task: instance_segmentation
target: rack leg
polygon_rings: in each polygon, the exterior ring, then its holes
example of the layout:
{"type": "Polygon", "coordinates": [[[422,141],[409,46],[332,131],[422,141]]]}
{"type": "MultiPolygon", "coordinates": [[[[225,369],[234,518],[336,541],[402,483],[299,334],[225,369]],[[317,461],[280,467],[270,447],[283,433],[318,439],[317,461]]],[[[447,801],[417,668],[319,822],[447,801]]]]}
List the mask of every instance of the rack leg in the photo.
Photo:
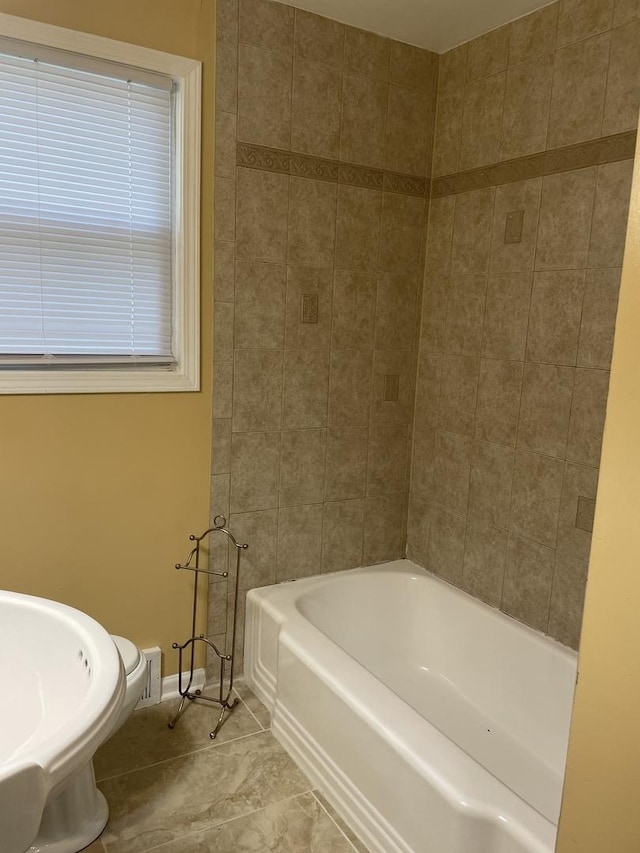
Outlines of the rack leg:
{"type": "Polygon", "coordinates": [[[209,735],[210,739],[215,739],[227,718],[227,716],[236,706],[239,700],[236,698],[230,703],[223,704],[217,723],[213,731],[209,735]]]}
{"type": "Polygon", "coordinates": [[[186,695],[183,695],[177,710],[174,716],[168,723],[168,728],[173,729],[179,719],[187,708],[187,700],[190,698],[186,695]]]}

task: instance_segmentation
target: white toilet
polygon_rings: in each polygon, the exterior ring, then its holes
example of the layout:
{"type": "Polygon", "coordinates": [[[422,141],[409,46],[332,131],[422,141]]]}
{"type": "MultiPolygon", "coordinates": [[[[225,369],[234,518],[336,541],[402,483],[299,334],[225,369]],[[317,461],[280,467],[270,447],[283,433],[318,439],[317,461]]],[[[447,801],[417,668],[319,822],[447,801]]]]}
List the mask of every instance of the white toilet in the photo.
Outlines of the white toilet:
{"type": "MultiPolygon", "coordinates": [[[[77,853],[97,838],[106,825],[109,815],[107,801],[96,786],[92,760],[83,768],[70,778],[69,783],[45,808],[37,837],[27,853],[77,853]]],[[[130,641],[122,637],[111,635],[119,652],[126,677],[126,690],[120,711],[112,728],[105,741],[115,734],[129,717],[142,696],[147,676],[147,661],[144,653],[130,641]]]]}

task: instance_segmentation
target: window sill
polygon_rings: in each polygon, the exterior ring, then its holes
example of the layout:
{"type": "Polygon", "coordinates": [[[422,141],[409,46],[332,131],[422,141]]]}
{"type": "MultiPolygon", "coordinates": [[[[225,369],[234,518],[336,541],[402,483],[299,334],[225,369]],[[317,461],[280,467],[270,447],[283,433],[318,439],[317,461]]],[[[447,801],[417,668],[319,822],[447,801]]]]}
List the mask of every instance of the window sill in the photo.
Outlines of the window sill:
{"type": "Polygon", "coordinates": [[[125,370],[112,369],[104,370],[60,370],[0,371],[0,395],[83,394],[129,393],[192,392],[200,390],[199,374],[197,369],[189,371],[137,368],[125,370]]]}

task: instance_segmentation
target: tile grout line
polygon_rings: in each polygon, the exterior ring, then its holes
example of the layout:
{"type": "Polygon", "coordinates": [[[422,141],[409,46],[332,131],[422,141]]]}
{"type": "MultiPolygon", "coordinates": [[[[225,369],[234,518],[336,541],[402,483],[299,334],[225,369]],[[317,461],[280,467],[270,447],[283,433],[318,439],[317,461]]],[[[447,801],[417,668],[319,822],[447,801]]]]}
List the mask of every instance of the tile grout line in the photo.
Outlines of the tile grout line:
{"type": "MultiPolygon", "coordinates": [[[[152,851],[159,851],[171,844],[199,836],[205,833],[212,832],[222,827],[239,820],[243,820],[256,814],[263,812],[272,807],[293,801],[298,798],[308,794],[313,796],[313,789],[311,789],[301,791],[288,797],[273,802],[266,805],[221,821],[210,826],[165,842],[151,847],[142,848],[136,853],[152,853],[152,851]]],[[[106,853],[109,853],[109,849],[105,847],[106,853]]]]}
{"type": "Polygon", "coordinates": [[[97,780],[98,785],[118,779],[128,775],[148,770],[148,769],[162,765],[172,761],[179,760],[227,745],[235,742],[266,733],[270,730],[261,729],[261,731],[249,733],[217,743],[212,743],[207,746],[176,755],[136,768],[132,769],[106,777],[97,780]]]}
{"type": "Polygon", "coordinates": [[[326,815],[342,836],[348,843],[351,847],[357,853],[357,849],[344,831],[333,817],[326,808],[325,806],[315,793],[315,788],[311,792],[312,796],[326,815]]]}
{"type": "Polygon", "coordinates": [[[236,695],[239,699],[242,704],[260,728],[261,731],[269,731],[270,729],[265,728],[257,717],[253,712],[245,700],[234,686],[234,691],[236,695]]]}

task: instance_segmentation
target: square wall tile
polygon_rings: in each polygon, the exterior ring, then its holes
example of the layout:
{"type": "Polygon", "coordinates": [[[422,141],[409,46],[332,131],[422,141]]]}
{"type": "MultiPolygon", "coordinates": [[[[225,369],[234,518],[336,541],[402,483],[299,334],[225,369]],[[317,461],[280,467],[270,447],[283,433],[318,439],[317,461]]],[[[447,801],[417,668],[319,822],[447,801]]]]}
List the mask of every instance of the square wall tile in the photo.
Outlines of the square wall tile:
{"type": "Polygon", "coordinates": [[[422,349],[433,352],[443,352],[445,347],[445,340],[447,313],[448,279],[441,276],[427,276],[424,282],[420,337],[419,344],[422,349]]]}
{"type": "Polygon", "coordinates": [[[230,459],[231,447],[231,419],[214,419],[212,423],[212,466],[211,471],[213,475],[230,473],[231,457],[230,459]]]}
{"type": "Polygon", "coordinates": [[[275,51],[241,43],[239,47],[238,86],[238,140],[287,150],[290,146],[291,132],[292,62],[292,57],[275,51]]]}
{"type": "Polygon", "coordinates": [[[323,504],[280,508],[278,515],[278,533],[277,578],[278,582],[319,574],[322,570],[322,536],[323,504]]]}
{"type": "Polygon", "coordinates": [[[578,349],[578,367],[609,369],[611,364],[620,285],[621,269],[587,270],[578,349]]]}
{"type": "Polygon", "coordinates": [[[233,242],[236,238],[236,184],[234,178],[224,177],[218,177],[215,182],[214,203],[214,236],[217,241],[233,242]]]}
{"type": "Polygon", "coordinates": [[[333,312],[331,345],[333,349],[348,349],[369,350],[373,349],[374,344],[377,282],[375,274],[352,271],[336,270],[334,275],[333,296],[333,312]]]}
{"type": "Polygon", "coordinates": [[[606,31],[612,26],[614,0],[560,0],[559,9],[557,42],[558,47],[576,42],[606,31]]]}
{"type": "Polygon", "coordinates": [[[465,89],[461,87],[447,93],[443,92],[438,94],[437,110],[435,120],[433,160],[432,170],[435,177],[451,174],[458,172],[465,101],[465,89]]]}
{"type": "Polygon", "coordinates": [[[511,510],[510,529],[520,535],[552,548],[556,545],[559,510],[564,468],[564,462],[559,459],[552,459],[532,453],[518,451],[516,455],[511,510]]]}
{"type": "Polygon", "coordinates": [[[409,500],[407,531],[407,557],[422,567],[426,567],[428,560],[428,549],[431,519],[429,502],[418,493],[410,493],[409,500]]]}
{"type": "Polygon", "coordinates": [[[357,498],[364,497],[366,488],[366,479],[368,436],[368,427],[344,427],[329,429],[327,435],[326,476],[325,487],[325,501],[340,501],[357,498]]]}
{"type": "Polygon", "coordinates": [[[284,263],[286,259],[288,203],[289,201],[289,176],[244,168],[237,168],[237,258],[262,260],[274,263],[284,263]]]}
{"type": "Polygon", "coordinates": [[[615,0],[614,7],[613,27],[640,18],[640,5],[638,0],[615,0]]]}
{"type": "Polygon", "coordinates": [[[379,265],[380,270],[386,272],[401,272],[416,275],[420,259],[425,205],[424,199],[392,193],[383,193],[379,265]]]}
{"type": "Polygon", "coordinates": [[[439,55],[439,62],[438,89],[438,95],[447,94],[466,85],[467,77],[469,46],[468,42],[439,55]]]}
{"type": "Polygon", "coordinates": [[[431,519],[428,549],[428,563],[426,568],[449,582],[460,586],[462,581],[466,521],[464,514],[456,512],[437,504],[431,504],[431,519]]]}
{"type": "MultiPolygon", "coordinates": [[[[277,527],[278,511],[275,509],[230,515],[229,526],[238,542],[248,544],[249,548],[242,552],[240,569],[239,588],[245,590],[275,583],[276,577],[277,527]]],[[[229,576],[235,579],[236,558],[235,549],[229,548],[229,576]]]]}
{"type": "Polygon", "coordinates": [[[283,428],[288,429],[309,429],[327,426],[328,410],[329,370],[330,358],[328,351],[314,350],[286,349],[284,358],[283,428]]]}
{"type": "Polygon", "coordinates": [[[293,69],[293,91],[291,149],[295,151],[332,159],[338,159],[340,140],[340,108],[342,92],[342,73],[333,67],[319,65],[295,58],[293,69]]]}
{"type": "Polygon", "coordinates": [[[593,167],[576,171],[548,176],[543,179],[542,196],[536,258],[536,269],[583,269],[586,265],[594,196],[594,188],[597,169],[593,167]]]}
{"type": "Polygon", "coordinates": [[[216,124],[215,131],[215,161],[214,172],[217,177],[228,177],[235,178],[236,158],[236,141],[237,131],[236,127],[237,119],[236,114],[217,110],[215,120],[216,124]]]}
{"type": "Polygon", "coordinates": [[[345,70],[355,74],[387,81],[389,77],[390,53],[391,40],[372,33],[349,26],[345,30],[345,70]]]}
{"type": "Polygon", "coordinates": [[[486,273],[488,269],[491,224],[494,205],[495,187],[460,194],[456,197],[451,262],[451,273],[458,274],[486,273]]]}
{"type": "Polygon", "coordinates": [[[475,430],[475,438],[509,446],[515,446],[520,405],[523,371],[523,363],[490,359],[482,359],[480,363],[475,430]]]}
{"type": "Polygon", "coordinates": [[[633,172],[633,159],[599,166],[598,171],[588,261],[588,267],[622,267],[627,230],[631,184],[633,172]]]}
{"type": "Polygon", "coordinates": [[[583,505],[588,504],[595,506],[595,502],[598,482],[598,473],[597,469],[590,468],[567,463],[565,467],[560,512],[558,536],[558,551],[585,561],[589,559],[591,543],[591,530],[584,528],[592,526],[584,523],[582,517],[583,505]]]}
{"type": "Polygon", "coordinates": [[[370,497],[366,499],[365,506],[364,540],[363,561],[365,565],[369,565],[402,558],[404,554],[405,544],[405,495],[388,495],[379,497],[370,497]]]}
{"type": "Polygon", "coordinates": [[[549,611],[554,569],[555,551],[540,544],[515,536],[510,536],[509,539],[503,589],[502,610],[517,619],[540,631],[547,632],[549,611]]]}
{"type": "Polygon", "coordinates": [[[417,280],[415,275],[397,274],[379,274],[378,281],[376,306],[375,345],[377,349],[411,350],[413,346],[413,335],[416,310],[417,280]]]}
{"type": "Polygon", "coordinates": [[[518,450],[527,450],[562,459],[566,456],[567,440],[574,380],[574,369],[550,364],[536,364],[526,363],[524,369],[524,374],[518,436],[518,450]]]}
{"type": "Polygon", "coordinates": [[[216,9],[216,21],[218,28],[222,28],[237,34],[239,26],[239,7],[238,0],[219,0],[216,9]]]}
{"type": "Polygon", "coordinates": [[[232,418],[233,382],[233,364],[226,362],[214,362],[213,369],[213,386],[214,390],[213,399],[213,418],[232,418]]]}
{"type": "Polygon", "coordinates": [[[295,9],[295,55],[311,62],[332,66],[341,69],[343,64],[345,26],[337,21],[301,10],[295,9]]]}
{"type": "Polygon", "coordinates": [[[269,264],[255,261],[238,261],[236,265],[235,316],[235,347],[240,348],[282,349],[284,345],[284,329],[286,290],[286,265],[269,264]]]}
{"type": "Polygon", "coordinates": [[[368,426],[371,395],[372,365],[372,352],[364,352],[333,350],[331,354],[331,365],[329,395],[329,426],[334,427],[357,426],[368,426]]]}
{"type": "Polygon", "coordinates": [[[527,341],[526,358],[530,361],[569,365],[575,365],[577,357],[578,341],[584,296],[585,270],[563,270],[552,272],[537,272],[534,277],[527,341]]]}
{"type": "Polygon", "coordinates": [[[469,517],[467,521],[461,586],[465,591],[493,606],[497,607],[501,604],[507,545],[507,530],[500,530],[479,519],[469,517]]]}
{"type": "Polygon", "coordinates": [[[241,42],[246,42],[265,48],[290,54],[293,54],[294,22],[294,9],[290,6],[268,0],[240,0],[239,15],[239,37],[241,42]]]}
{"type": "Polygon", "coordinates": [[[473,444],[471,438],[462,435],[441,431],[437,437],[434,467],[434,483],[433,496],[437,502],[453,510],[463,513],[467,512],[473,444]]]}
{"type": "Polygon", "coordinates": [[[391,84],[389,90],[385,137],[385,148],[384,165],[386,169],[409,174],[423,176],[427,173],[427,165],[430,136],[435,110],[435,98],[427,92],[391,84]]]}
{"type": "Polygon", "coordinates": [[[554,74],[549,121],[549,128],[547,144],[549,148],[556,148],[596,138],[601,135],[609,61],[610,35],[606,33],[556,51],[554,59],[554,74]]]}
{"type": "Polygon", "coordinates": [[[324,504],[322,555],[322,572],[328,572],[341,571],[356,568],[363,564],[364,511],[364,499],[335,502],[328,502],[324,504]]]}
{"type": "Polygon", "coordinates": [[[378,191],[340,185],[338,191],[335,267],[342,270],[377,270],[378,258],[382,204],[382,193],[378,191]]]}
{"type": "Polygon", "coordinates": [[[410,485],[411,491],[417,493],[426,498],[433,496],[436,455],[437,429],[427,423],[419,422],[414,425],[410,475],[411,479],[410,485]]]}
{"type": "Polygon", "coordinates": [[[463,114],[459,163],[459,170],[467,170],[494,163],[499,159],[501,129],[506,81],[506,74],[503,72],[471,82],[467,87],[463,114]]]}
{"type": "Polygon", "coordinates": [[[292,177],[290,188],[288,249],[287,254],[289,263],[317,267],[329,268],[333,266],[335,246],[336,228],[337,185],[329,182],[292,177]]]}
{"type": "Polygon", "coordinates": [[[332,271],[307,267],[287,266],[286,323],[286,348],[293,348],[327,350],[330,348],[333,276],[332,271]]]}
{"type": "Polygon", "coordinates": [[[238,45],[236,36],[232,33],[222,29],[217,32],[216,55],[216,110],[226,111],[236,113],[238,106],[238,45]]]}
{"type": "Polygon", "coordinates": [[[427,50],[398,41],[392,40],[391,45],[390,70],[390,81],[403,86],[425,91],[435,93],[437,72],[437,55],[427,50]]]}
{"type": "Polygon", "coordinates": [[[230,302],[234,301],[235,291],[235,242],[216,241],[214,245],[214,301],[225,301],[230,302]]]}
{"type": "Polygon", "coordinates": [[[509,42],[509,26],[507,25],[495,29],[468,42],[468,59],[467,74],[469,80],[485,77],[504,70],[507,66],[509,42]]]}
{"type": "Polygon", "coordinates": [[[552,637],[577,650],[579,645],[588,570],[588,563],[565,554],[557,552],[551,596],[548,632],[552,637]]]}
{"type": "Polygon", "coordinates": [[[500,145],[500,160],[508,160],[528,155],[545,150],[546,146],[549,113],[553,76],[553,54],[547,54],[527,61],[510,68],[507,74],[506,88],[500,145]]]}
{"type": "Polygon", "coordinates": [[[340,160],[382,169],[384,162],[385,125],[388,93],[388,84],[382,81],[345,72],[343,82],[340,160]]]}
{"type": "Polygon", "coordinates": [[[471,470],[468,509],[470,514],[492,525],[506,530],[508,526],[515,456],[515,452],[512,448],[485,442],[477,442],[474,447],[471,470]]]}
{"type": "Polygon", "coordinates": [[[373,424],[370,428],[367,473],[367,496],[379,496],[391,494],[402,494],[406,491],[407,485],[409,446],[409,426],[405,424],[373,424]]]}
{"type": "Polygon", "coordinates": [[[448,275],[450,270],[455,208],[456,196],[431,199],[429,208],[426,261],[429,276],[448,275]]]}
{"type": "Polygon", "coordinates": [[[271,433],[245,433],[232,435],[231,512],[238,513],[277,507],[278,503],[280,452],[281,433],[277,432],[271,433]]]}
{"type": "Polygon", "coordinates": [[[640,22],[636,21],[611,31],[611,50],[608,74],[602,134],[607,135],[636,129],[638,122],[638,113],[640,106],[640,59],[638,55],[637,46],[640,39],[640,22]]]}
{"type": "Polygon", "coordinates": [[[443,360],[440,396],[439,427],[442,429],[471,436],[473,432],[477,398],[480,363],[480,359],[464,356],[446,355],[443,360]]]}
{"type": "Polygon", "coordinates": [[[483,329],[487,288],[487,276],[457,276],[450,279],[448,292],[445,349],[448,354],[475,356],[481,355],[483,329]]]}
{"type": "Polygon", "coordinates": [[[556,2],[528,15],[513,21],[510,25],[510,38],[509,61],[512,65],[546,54],[551,53],[555,50],[558,12],[558,3],[556,2]]]}
{"type": "Polygon", "coordinates": [[[279,506],[297,506],[305,504],[321,503],[324,495],[325,462],[326,454],[326,430],[286,430],[282,432],[279,506]]]}
{"type": "Polygon", "coordinates": [[[609,370],[588,370],[576,369],[567,452],[567,460],[573,462],[599,468],[609,386],[609,370]]]}
{"type": "Polygon", "coordinates": [[[282,389],[283,355],[279,350],[235,350],[233,408],[233,432],[240,432],[266,430],[280,430],[282,422],[282,389]]]}
{"type": "Polygon", "coordinates": [[[412,419],[415,387],[415,369],[412,353],[386,350],[374,352],[371,394],[371,423],[410,423],[412,419]]]}
{"type": "Polygon", "coordinates": [[[523,360],[526,345],[532,285],[532,277],[530,273],[522,273],[507,275],[491,275],[488,281],[482,341],[482,355],[486,358],[508,359],[514,361],[523,360]]]}
{"type": "Polygon", "coordinates": [[[417,380],[414,423],[423,423],[433,427],[437,426],[443,359],[442,354],[421,351],[418,358],[417,380]]]}
{"type": "Polygon", "coordinates": [[[534,265],[542,184],[542,178],[538,178],[497,187],[493,217],[491,244],[491,271],[502,273],[527,272],[533,269],[534,265]],[[509,223],[517,215],[520,228],[516,236],[509,232],[509,223]]]}
{"type": "Polygon", "coordinates": [[[219,362],[233,362],[234,332],[234,307],[233,303],[218,302],[214,304],[214,333],[213,337],[214,349],[214,359],[219,362]]]}

